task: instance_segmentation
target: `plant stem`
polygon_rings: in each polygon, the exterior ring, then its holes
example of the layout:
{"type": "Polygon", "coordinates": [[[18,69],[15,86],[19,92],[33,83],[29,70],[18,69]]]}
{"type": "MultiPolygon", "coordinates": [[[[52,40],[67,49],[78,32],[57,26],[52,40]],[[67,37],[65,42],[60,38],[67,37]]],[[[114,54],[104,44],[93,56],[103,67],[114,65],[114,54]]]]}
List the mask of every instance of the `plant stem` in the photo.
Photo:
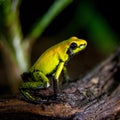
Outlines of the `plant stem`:
{"type": "Polygon", "coordinates": [[[71,0],[56,0],[53,4],[49,9],[47,13],[43,16],[41,20],[37,20],[39,21],[34,25],[32,30],[29,35],[28,35],[26,39],[29,45],[31,46],[36,40],[43,32],[50,23],[63,9],[73,1],[71,0]]]}
{"type": "Polygon", "coordinates": [[[29,62],[28,64],[29,57],[28,59],[26,53],[25,49],[22,44],[23,37],[21,27],[19,20],[19,10],[20,0],[15,0],[17,1],[12,0],[14,1],[8,1],[4,7],[5,18],[5,22],[7,29],[7,36],[6,41],[10,43],[12,45],[8,47],[12,47],[11,51],[14,55],[14,60],[15,58],[16,62],[18,65],[21,72],[25,71],[29,68],[28,67],[29,62]]]}

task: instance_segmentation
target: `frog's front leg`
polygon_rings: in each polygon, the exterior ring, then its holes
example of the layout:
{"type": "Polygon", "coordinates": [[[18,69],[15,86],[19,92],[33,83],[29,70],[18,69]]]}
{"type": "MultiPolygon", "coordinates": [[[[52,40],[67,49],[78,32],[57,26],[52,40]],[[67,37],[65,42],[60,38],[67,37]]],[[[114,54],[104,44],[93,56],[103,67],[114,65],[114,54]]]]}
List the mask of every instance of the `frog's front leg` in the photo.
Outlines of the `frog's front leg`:
{"type": "Polygon", "coordinates": [[[32,102],[39,103],[37,102],[41,102],[44,100],[40,99],[37,99],[30,95],[30,91],[33,90],[33,91],[41,89],[45,89],[45,88],[49,87],[50,83],[49,85],[49,81],[47,77],[42,73],[38,71],[39,72],[34,72],[32,78],[33,76],[33,80],[35,81],[31,81],[23,83],[19,88],[24,97],[28,100],[32,102]]]}
{"type": "Polygon", "coordinates": [[[57,68],[55,73],[54,74],[53,83],[54,97],[57,98],[59,91],[59,77],[61,73],[64,66],[64,62],[60,62],[57,68]]]}

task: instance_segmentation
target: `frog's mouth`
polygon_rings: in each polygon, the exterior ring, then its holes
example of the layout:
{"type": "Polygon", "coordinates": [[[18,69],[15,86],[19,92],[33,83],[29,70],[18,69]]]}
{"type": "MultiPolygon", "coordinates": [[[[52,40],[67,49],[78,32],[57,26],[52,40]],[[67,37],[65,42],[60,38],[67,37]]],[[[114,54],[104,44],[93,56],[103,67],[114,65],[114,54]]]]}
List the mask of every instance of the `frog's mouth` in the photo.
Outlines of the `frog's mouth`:
{"type": "Polygon", "coordinates": [[[83,49],[88,45],[86,43],[82,44],[77,48],[79,48],[83,49]]]}

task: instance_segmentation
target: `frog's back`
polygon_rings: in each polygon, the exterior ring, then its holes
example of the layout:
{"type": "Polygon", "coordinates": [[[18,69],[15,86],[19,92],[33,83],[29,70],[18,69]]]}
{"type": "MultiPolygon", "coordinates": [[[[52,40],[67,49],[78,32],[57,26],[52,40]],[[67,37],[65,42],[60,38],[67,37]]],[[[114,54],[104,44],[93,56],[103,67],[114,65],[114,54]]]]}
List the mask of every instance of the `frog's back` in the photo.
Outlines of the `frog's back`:
{"type": "Polygon", "coordinates": [[[30,70],[31,72],[35,70],[38,70],[46,75],[49,74],[53,73],[54,70],[58,68],[57,67],[61,60],[62,61],[65,63],[68,59],[70,57],[68,56],[67,51],[69,49],[70,45],[74,40],[78,41],[79,39],[76,37],[71,37],[70,39],[63,41],[57,44],[52,47],[51,47],[44,52],[38,59],[34,65],[32,66],[30,70]]]}
{"type": "Polygon", "coordinates": [[[63,43],[64,45],[64,42],[60,42],[62,43],[59,43],[48,49],[41,55],[35,63],[30,69],[30,71],[38,70],[46,75],[49,74],[51,74],[56,68],[59,63],[60,59],[60,53],[59,53],[61,50],[62,48],[62,50],[65,49],[63,43]]]}

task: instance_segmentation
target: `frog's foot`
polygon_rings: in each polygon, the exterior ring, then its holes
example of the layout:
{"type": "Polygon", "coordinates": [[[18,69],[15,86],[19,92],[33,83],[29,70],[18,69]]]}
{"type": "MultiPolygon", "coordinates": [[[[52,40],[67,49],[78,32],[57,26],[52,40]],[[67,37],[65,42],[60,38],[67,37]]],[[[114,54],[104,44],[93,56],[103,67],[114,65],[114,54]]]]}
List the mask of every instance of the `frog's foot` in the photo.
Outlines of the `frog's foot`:
{"type": "Polygon", "coordinates": [[[50,104],[50,102],[46,99],[36,98],[38,99],[36,99],[33,101],[31,102],[34,104],[50,104]]]}
{"type": "Polygon", "coordinates": [[[63,97],[63,94],[58,93],[56,97],[56,99],[59,99],[63,97]]]}
{"type": "Polygon", "coordinates": [[[51,100],[56,101],[58,102],[63,101],[64,95],[59,93],[57,95],[53,95],[51,98],[51,100]]]}

